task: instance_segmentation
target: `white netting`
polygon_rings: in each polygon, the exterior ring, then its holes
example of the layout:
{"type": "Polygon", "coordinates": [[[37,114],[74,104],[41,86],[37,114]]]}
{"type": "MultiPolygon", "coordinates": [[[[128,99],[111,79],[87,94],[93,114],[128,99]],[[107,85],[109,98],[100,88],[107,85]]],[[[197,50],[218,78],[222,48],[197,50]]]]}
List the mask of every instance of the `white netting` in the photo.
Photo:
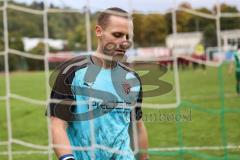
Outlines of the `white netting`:
{"type": "MultiPolygon", "coordinates": [[[[53,147],[67,147],[60,145],[53,145],[51,142],[50,124],[51,125],[49,118],[48,121],[48,128],[49,146],[44,146],[30,143],[17,139],[13,138],[11,120],[13,118],[11,115],[11,106],[10,99],[15,99],[32,104],[40,105],[44,107],[51,101],[49,97],[45,100],[39,100],[12,93],[11,89],[8,58],[10,54],[12,54],[28,58],[42,60],[44,61],[44,67],[46,86],[46,95],[50,95],[50,89],[48,85],[49,73],[49,66],[48,57],[53,56],[49,52],[49,47],[47,41],[49,37],[48,28],[48,13],[77,13],[85,11],[74,9],[56,9],[48,8],[48,2],[44,0],[44,10],[36,10],[19,6],[12,4],[8,4],[8,0],[5,0],[3,5],[0,9],[3,13],[4,39],[4,51],[0,52],[0,56],[4,56],[5,64],[5,69],[6,95],[0,97],[0,100],[6,100],[6,111],[7,125],[8,141],[4,142],[0,142],[0,145],[7,146],[7,152],[0,152],[0,155],[7,155],[9,160],[13,160],[13,155],[26,154],[48,154],[49,160],[53,159],[52,158],[53,152],[53,147]],[[43,56],[34,55],[30,53],[23,52],[13,49],[9,48],[8,17],[7,12],[8,8],[14,10],[31,14],[43,15],[43,25],[45,44],[45,55],[43,56]],[[30,148],[40,150],[38,151],[13,151],[12,144],[16,144],[30,148]]],[[[157,108],[172,108],[176,107],[180,104],[181,100],[177,62],[177,58],[181,58],[189,60],[198,63],[216,67],[220,66],[222,62],[220,61],[216,62],[197,60],[193,58],[184,56],[176,56],[167,60],[173,60],[174,64],[174,83],[176,95],[176,102],[172,104],[144,104],[144,107],[156,109],[157,108]]],[[[203,13],[191,9],[183,8],[179,8],[177,9],[175,5],[170,12],[172,12],[173,35],[177,35],[176,23],[176,10],[183,11],[190,14],[205,18],[210,19],[216,20],[218,44],[218,50],[221,51],[220,26],[219,22],[221,17],[240,17],[240,13],[220,13],[219,4],[218,2],[217,15],[203,13]]],[[[127,154],[129,153],[118,150],[113,149],[108,147],[95,144],[94,135],[92,131],[91,139],[92,145],[91,147],[71,147],[71,149],[76,150],[89,150],[93,151],[91,158],[94,159],[96,158],[94,154],[94,149],[101,149],[106,150],[113,153],[122,154],[127,154]]],[[[202,146],[196,147],[187,147],[179,148],[181,147],[169,148],[151,148],[148,150],[157,151],[165,151],[188,150],[222,150],[227,148],[220,146],[202,146]]],[[[86,21],[87,45],[87,51],[90,52],[92,51],[91,46],[91,42],[90,19],[88,10],[87,10],[85,19],[86,21]]],[[[134,149],[134,153],[138,153],[136,127],[135,123],[133,123],[134,135],[135,140],[134,149]]],[[[240,148],[240,146],[234,145],[228,145],[227,149],[233,149],[240,148]]],[[[94,130],[94,126],[91,119],[91,130],[94,130]]],[[[130,61],[134,61],[134,58],[129,60],[130,61]]],[[[129,0],[129,5],[131,5],[131,1],[129,0]]],[[[86,4],[88,6],[88,0],[86,4]]],[[[162,59],[157,60],[161,61],[162,59]]]]}

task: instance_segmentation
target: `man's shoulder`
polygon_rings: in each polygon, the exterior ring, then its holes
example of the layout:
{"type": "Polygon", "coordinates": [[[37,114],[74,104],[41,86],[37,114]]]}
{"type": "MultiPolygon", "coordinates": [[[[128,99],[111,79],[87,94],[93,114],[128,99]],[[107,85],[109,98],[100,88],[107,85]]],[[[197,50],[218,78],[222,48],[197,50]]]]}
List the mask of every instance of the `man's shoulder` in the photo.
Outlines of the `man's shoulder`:
{"type": "Polygon", "coordinates": [[[60,64],[60,65],[55,68],[51,74],[49,81],[50,81],[50,84],[53,83],[52,85],[54,85],[54,83],[60,83],[60,82],[64,83],[66,79],[68,79],[72,80],[74,76],[76,71],[87,66],[89,60],[88,59],[86,56],[77,56],[60,64]]]}
{"type": "Polygon", "coordinates": [[[140,82],[140,77],[136,71],[132,68],[131,69],[131,64],[127,63],[122,63],[120,62],[118,63],[121,68],[126,71],[133,74],[135,77],[139,79],[140,82]]]}
{"type": "Polygon", "coordinates": [[[75,57],[64,62],[55,68],[55,70],[58,70],[63,72],[63,74],[66,73],[74,68],[85,67],[87,65],[88,61],[89,61],[87,56],[78,56],[76,57],[75,57]]]}

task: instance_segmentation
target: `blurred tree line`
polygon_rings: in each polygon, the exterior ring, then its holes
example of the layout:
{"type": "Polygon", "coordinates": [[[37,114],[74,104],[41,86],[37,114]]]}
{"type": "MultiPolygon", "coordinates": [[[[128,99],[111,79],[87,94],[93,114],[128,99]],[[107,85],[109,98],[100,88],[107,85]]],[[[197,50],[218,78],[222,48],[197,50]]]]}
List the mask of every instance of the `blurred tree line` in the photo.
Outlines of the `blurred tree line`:
{"type": "MultiPolygon", "coordinates": [[[[86,33],[85,12],[80,13],[48,13],[48,24],[49,38],[56,39],[63,39],[68,41],[68,45],[64,46],[64,50],[69,50],[86,51],[86,33]]],[[[135,47],[160,46],[165,46],[165,38],[172,33],[172,24],[171,13],[167,13],[165,14],[133,14],[134,30],[134,35],[135,47]]],[[[42,38],[44,37],[43,17],[39,15],[25,13],[10,9],[8,9],[8,18],[9,44],[10,48],[15,49],[20,51],[24,51],[24,48],[22,40],[23,37],[42,38]]],[[[190,32],[199,31],[203,33],[204,37],[204,44],[206,47],[211,46],[216,46],[217,41],[216,38],[216,24],[215,20],[203,18],[181,11],[177,11],[176,15],[177,17],[177,32],[190,32]]],[[[9,58],[10,66],[10,70],[15,70],[25,66],[19,65],[20,61],[25,61],[27,69],[34,70],[43,69],[43,62],[37,62],[37,60],[33,60],[10,54],[9,58]]],[[[221,30],[240,29],[240,18],[221,18],[221,30]]],[[[91,18],[91,31],[92,47],[94,50],[97,46],[97,41],[94,35],[94,31],[96,23],[96,20],[98,13],[91,13],[90,20],[91,18]]],[[[9,2],[21,6],[31,8],[37,10],[43,10],[43,2],[33,2],[30,6],[23,3],[9,2]]],[[[221,6],[221,11],[235,13],[239,12],[236,6],[230,6],[224,3],[221,6]]],[[[44,44],[40,44],[28,52],[33,54],[44,55],[44,44]]],[[[0,42],[0,51],[4,51],[3,25],[0,25],[0,33],[1,37],[0,42]]],[[[205,8],[199,8],[195,10],[197,11],[210,14],[216,13],[216,6],[212,10],[205,8]]],[[[192,9],[192,6],[188,3],[184,2],[178,7],[182,7],[192,9]]],[[[4,65],[3,56],[0,56],[0,70],[4,70],[4,65]]],[[[3,15],[0,11],[0,24],[3,24],[3,15]]],[[[59,8],[51,4],[49,8],[59,8]]],[[[50,50],[54,52],[54,49],[50,48],[50,50]]]]}
{"type": "MultiPolygon", "coordinates": [[[[172,34],[172,13],[167,13],[165,14],[147,14],[149,15],[137,14],[133,15],[134,19],[134,25],[135,29],[134,38],[136,46],[165,46],[165,39],[167,35],[172,34]]],[[[204,37],[204,41],[203,42],[206,47],[213,46],[217,46],[216,25],[216,20],[208,19],[197,16],[181,11],[176,11],[177,25],[177,32],[194,32],[198,31],[203,33],[204,37]]],[[[225,30],[240,29],[240,18],[233,17],[235,18],[221,18],[221,30],[225,30]]],[[[220,7],[222,12],[235,13],[239,12],[236,6],[230,6],[224,3],[220,7]]],[[[216,14],[216,6],[211,10],[205,8],[201,8],[195,9],[196,11],[209,14],[216,14]]],[[[189,9],[192,9],[192,7],[189,3],[185,2],[181,4],[178,6],[189,9]]]]}

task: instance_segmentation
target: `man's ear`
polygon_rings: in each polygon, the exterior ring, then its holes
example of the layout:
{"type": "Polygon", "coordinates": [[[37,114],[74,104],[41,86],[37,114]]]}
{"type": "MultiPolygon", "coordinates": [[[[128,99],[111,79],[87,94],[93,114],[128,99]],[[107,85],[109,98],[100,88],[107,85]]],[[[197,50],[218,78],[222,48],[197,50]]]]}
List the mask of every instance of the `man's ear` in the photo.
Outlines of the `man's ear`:
{"type": "Polygon", "coordinates": [[[103,30],[101,26],[97,25],[96,24],[95,31],[96,35],[99,39],[102,35],[103,30]]]}

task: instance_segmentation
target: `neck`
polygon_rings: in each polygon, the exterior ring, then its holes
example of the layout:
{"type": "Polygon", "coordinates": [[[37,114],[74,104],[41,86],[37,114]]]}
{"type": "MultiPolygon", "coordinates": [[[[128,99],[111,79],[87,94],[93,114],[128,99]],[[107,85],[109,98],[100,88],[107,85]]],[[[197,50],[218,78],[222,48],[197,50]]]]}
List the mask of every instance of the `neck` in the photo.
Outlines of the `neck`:
{"type": "Polygon", "coordinates": [[[117,62],[112,60],[111,58],[110,60],[110,57],[105,55],[100,49],[99,46],[98,48],[94,54],[93,53],[92,60],[94,63],[95,64],[101,67],[108,69],[114,68],[117,64],[117,62]]]}

